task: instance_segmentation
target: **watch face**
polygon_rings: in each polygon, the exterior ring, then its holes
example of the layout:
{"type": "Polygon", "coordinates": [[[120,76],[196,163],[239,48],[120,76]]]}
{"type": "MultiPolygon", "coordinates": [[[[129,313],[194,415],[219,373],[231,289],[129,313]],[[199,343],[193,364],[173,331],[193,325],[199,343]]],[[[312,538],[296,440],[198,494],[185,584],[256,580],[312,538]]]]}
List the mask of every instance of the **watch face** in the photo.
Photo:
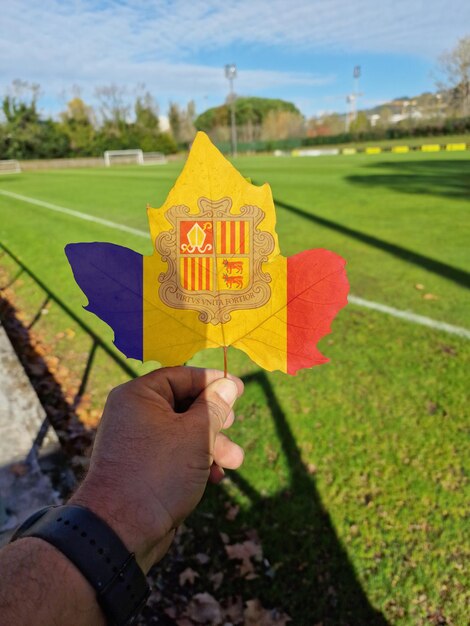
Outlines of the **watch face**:
{"type": "Polygon", "coordinates": [[[33,526],[35,522],[41,518],[47,511],[54,507],[54,505],[50,505],[41,509],[34,513],[21,524],[16,530],[10,540],[10,543],[21,537],[23,533],[33,526]]]}

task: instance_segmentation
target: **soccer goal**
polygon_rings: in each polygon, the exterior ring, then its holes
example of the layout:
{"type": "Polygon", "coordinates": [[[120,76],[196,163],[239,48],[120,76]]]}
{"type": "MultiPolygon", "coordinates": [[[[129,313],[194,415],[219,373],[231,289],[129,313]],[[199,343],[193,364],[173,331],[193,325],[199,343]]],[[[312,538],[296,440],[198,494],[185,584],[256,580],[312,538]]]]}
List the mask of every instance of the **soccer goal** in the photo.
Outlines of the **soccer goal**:
{"type": "Polygon", "coordinates": [[[141,149],[128,149],[124,150],[112,150],[104,152],[104,162],[107,167],[116,164],[123,164],[136,163],[141,165],[144,163],[143,152],[141,149]]]}
{"type": "Polygon", "coordinates": [[[167,160],[164,154],[160,152],[144,152],[143,155],[143,160],[142,165],[153,165],[166,164],[167,160]]]}
{"type": "Polygon", "coordinates": [[[0,160],[0,174],[4,174],[21,173],[21,168],[18,160],[0,160]]]}

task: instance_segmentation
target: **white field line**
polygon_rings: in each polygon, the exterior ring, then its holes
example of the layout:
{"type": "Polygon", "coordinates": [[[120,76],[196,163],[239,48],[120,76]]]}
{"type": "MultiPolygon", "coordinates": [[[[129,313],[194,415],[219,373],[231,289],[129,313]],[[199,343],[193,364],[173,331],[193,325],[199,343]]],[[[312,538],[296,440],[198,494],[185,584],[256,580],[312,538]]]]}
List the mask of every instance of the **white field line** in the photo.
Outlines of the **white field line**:
{"type": "Polygon", "coordinates": [[[416,324],[429,327],[436,330],[440,330],[448,333],[457,335],[470,340],[470,330],[443,322],[407,311],[402,310],[382,304],[371,301],[365,300],[356,296],[350,295],[347,300],[352,304],[362,307],[371,309],[416,324]]]}
{"type": "Polygon", "coordinates": [[[149,238],[149,233],[144,231],[123,225],[88,214],[64,207],[37,199],[29,197],[9,191],[4,190],[0,190],[0,194],[20,200],[27,203],[39,206],[80,219],[99,224],[118,230],[142,237],[149,238]]]}
{"type": "MultiPolygon", "coordinates": [[[[351,304],[383,313],[415,324],[424,326],[468,339],[470,339],[470,330],[443,322],[407,311],[402,310],[372,301],[367,300],[351,295],[347,298],[351,304]]],[[[113,229],[125,232],[141,237],[149,237],[148,232],[133,228],[64,207],[9,191],[0,190],[0,194],[5,196],[14,198],[24,202],[39,206],[83,220],[103,225],[113,229]]]]}

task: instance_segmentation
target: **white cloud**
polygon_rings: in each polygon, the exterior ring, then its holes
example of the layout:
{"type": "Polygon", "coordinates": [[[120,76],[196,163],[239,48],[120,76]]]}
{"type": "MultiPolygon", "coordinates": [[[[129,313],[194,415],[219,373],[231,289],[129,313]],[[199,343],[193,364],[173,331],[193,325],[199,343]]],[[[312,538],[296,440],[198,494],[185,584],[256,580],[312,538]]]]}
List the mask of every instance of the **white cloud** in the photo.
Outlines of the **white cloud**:
{"type": "Polygon", "coordinates": [[[244,44],[253,50],[253,66],[240,72],[236,89],[241,93],[258,93],[277,87],[314,87],[334,81],[334,77],[307,73],[254,69],[257,65],[256,50],[267,46],[306,51],[404,53],[433,57],[444,48],[452,46],[458,36],[462,36],[470,23],[470,3],[463,0],[364,0],[238,0],[48,0],[10,0],[3,4],[0,19],[0,88],[16,77],[38,81],[48,94],[56,94],[75,83],[87,86],[90,94],[94,85],[112,82],[128,85],[144,82],[157,96],[162,93],[164,98],[184,98],[191,94],[200,99],[207,97],[219,101],[226,95],[226,83],[221,68],[192,62],[193,55],[244,44]]]}

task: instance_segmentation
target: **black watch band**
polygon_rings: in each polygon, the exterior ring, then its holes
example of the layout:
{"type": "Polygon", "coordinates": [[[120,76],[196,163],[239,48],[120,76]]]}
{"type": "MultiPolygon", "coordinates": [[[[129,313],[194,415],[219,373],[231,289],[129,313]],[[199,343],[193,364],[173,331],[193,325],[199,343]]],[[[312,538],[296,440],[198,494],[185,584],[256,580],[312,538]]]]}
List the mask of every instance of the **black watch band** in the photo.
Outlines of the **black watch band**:
{"type": "Polygon", "coordinates": [[[85,507],[74,505],[64,505],[45,508],[37,512],[22,524],[12,537],[11,541],[26,537],[38,537],[51,544],[66,556],[80,571],[96,591],[98,601],[109,623],[115,626],[123,626],[131,623],[147,601],[150,591],[146,578],[136,561],[134,554],[130,553],[117,535],[102,519],[85,507]]]}

